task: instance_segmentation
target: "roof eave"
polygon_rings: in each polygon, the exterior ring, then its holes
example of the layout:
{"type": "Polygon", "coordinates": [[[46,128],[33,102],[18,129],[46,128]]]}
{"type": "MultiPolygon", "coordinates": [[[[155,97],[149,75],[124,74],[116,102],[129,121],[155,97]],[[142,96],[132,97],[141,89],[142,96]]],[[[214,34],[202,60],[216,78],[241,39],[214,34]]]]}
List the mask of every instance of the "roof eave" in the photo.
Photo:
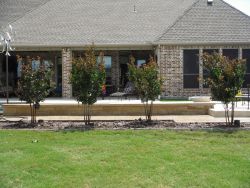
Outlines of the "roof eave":
{"type": "MultiPolygon", "coordinates": [[[[27,44],[12,44],[12,45],[17,51],[26,50],[57,50],[57,51],[62,49],[65,48],[69,48],[73,50],[81,50],[86,48],[92,45],[92,44],[73,45],[52,45],[34,44],[31,45],[27,44]]],[[[148,43],[128,44],[130,43],[124,44],[96,44],[94,43],[95,48],[100,49],[114,50],[117,49],[132,49],[130,50],[137,49],[148,50],[152,50],[154,46],[153,45],[151,42],[146,42],[148,43]]]]}
{"type": "Polygon", "coordinates": [[[201,46],[214,45],[218,45],[216,46],[221,45],[250,45],[250,41],[246,41],[248,42],[155,42],[151,44],[155,45],[159,45],[176,46],[184,46],[191,45],[189,46],[197,45],[201,46]]]}

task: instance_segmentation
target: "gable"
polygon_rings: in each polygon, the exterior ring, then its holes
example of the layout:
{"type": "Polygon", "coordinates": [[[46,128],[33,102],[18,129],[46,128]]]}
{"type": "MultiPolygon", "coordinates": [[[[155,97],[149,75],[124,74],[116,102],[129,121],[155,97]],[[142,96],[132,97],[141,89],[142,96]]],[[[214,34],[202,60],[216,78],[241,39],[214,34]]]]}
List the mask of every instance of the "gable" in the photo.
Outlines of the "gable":
{"type": "Polygon", "coordinates": [[[244,14],[238,10],[232,7],[228,4],[221,0],[213,0],[213,6],[207,6],[207,0],[200,0],[193,5],[191,9],[190,9],[170,27],[164,33],[156,42],[160,44],[206,44],[245,43],[250,43],[250,17],[244,14]]]}

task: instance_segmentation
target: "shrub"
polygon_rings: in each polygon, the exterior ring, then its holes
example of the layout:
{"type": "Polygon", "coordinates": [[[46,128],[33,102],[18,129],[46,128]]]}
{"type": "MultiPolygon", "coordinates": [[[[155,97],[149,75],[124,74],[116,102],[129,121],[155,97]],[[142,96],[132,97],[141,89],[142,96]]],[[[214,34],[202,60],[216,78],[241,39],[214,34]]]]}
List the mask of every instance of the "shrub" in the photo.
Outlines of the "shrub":
{"type": "MultiPolygon", "coordinates": [[[[30,104],[30,109],[31,123],[36,123],[36,113],[40,106],[40,102],[44,100],[49,94],[52,88],[50,80],[51,80],[51,70],[43,64],[41,64],[36,70],[32,69],[32,60],[30,57],[26,57],[26,59],[22,62],[21,75],[21,76],[18,82],[17,95],[21,101],[25,101],[30,104]]],[[[21,61],[20,58],[19,61],[21,61]]]]}
{"type": "Polygon", "coordinates": [[[233,125],[234,119],[235,96],[241,88],[244,80],[245,71],[246,69],[245,60],[241,60],[235,59],[231,60],[228,58],[217,53],[213,53],[212,55],[204,54],[202,55],[204,69],[208,72],[208,77],[205,81],[211,89],[212,97],[215,101],[216,100],[222,101],[225,107],[225,116],[227,125],[233,125]],[[229,115],[229,106],[230,102],[232,104],[231,115],[231,121],[229,115]]]}
{"type": "Polygon", "coordinates": [[[150,56],[149,62],[141,67],[137,68],[135,65],[135,61],[134,57],[130,56],[129,71],[129,80],[134,83],[135,89],[141,100],[144,105],[144,111],[146,118],[147,121],[151,121],[151,118],[153,110],[153,101],[155,101],[161,93],[161,89],[163,82],[163,80],[159,77],[157,64],[154,58],[150,56]]]}
{"type": "Polygon", "coordinates": [[[85,124],[90,124],[92,111],[92,105],[97,101],[97,97],[101,94],[103,83],[104,85],[105,79],[105,72],[103,60],[103,53],[100,54],[100,60],[99,64],[96,60],[95,51],[93,46],[92,46],[85,52],[84,57],[74,58],[73,60],[73,64],[71,74],[71,78],[70,78],[73,89],[73,93],[75,97],[78,102],[82,103],[84,110],[84,120],[85,124]]]}

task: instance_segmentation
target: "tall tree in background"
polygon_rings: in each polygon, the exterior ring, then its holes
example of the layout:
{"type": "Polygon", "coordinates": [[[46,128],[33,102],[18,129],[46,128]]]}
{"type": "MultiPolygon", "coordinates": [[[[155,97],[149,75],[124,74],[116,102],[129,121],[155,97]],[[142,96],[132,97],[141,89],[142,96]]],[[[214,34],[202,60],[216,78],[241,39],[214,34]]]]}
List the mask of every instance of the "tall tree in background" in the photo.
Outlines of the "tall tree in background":
{"type": "Polygon", "coordinates": [[[95,54],[94,46],[90,46],[87,50],[84,55],[84,57],[74,58],[73,60],[73,64],[71,74],[71,78],[70,78],[73,89],[73,92],[74,96],[78,102],[82,103],[84,111],[84,121],[86,125],[90,124],[92,112],[92,105],[97,101],[97,97],[101,94],[103,83],[104,85],[105,79],[105,75],[104,60],[103,62],[104,57],[103,53],[100,54],[100,58],[98,58],[101,62],[97,62],[95,54]]]}

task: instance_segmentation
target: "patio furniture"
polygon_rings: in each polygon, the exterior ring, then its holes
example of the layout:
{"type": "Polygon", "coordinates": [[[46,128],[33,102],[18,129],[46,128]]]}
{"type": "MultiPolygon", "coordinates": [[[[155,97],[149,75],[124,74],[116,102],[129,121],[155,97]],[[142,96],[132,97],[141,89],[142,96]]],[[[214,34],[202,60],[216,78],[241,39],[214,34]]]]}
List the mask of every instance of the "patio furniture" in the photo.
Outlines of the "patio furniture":
{"type": "Polygon", "coordinates": [[[236,95],[235,97],[236,101],[236,108],[237,106],[237,101],[241,100],[242,102],[242,106],[244,102],[245,103],[246,100],[248,104],[248,110],[250,107],[249,103],[250,101],[250,84],[248,84],[247,87],[247,94],[236,95]]]}
{"type": "Polygon", "coordinates": [[[111,94],[110,96],[113,97],[117,97],[121,99],[122,101],[122,97],[126,97],[124,98],[127,99],[127,97],[135,94],[135,90],[134,85],[132,82],[127,82],[123,91],[122,92],[118,92],[120,91],[111,94]]]}

